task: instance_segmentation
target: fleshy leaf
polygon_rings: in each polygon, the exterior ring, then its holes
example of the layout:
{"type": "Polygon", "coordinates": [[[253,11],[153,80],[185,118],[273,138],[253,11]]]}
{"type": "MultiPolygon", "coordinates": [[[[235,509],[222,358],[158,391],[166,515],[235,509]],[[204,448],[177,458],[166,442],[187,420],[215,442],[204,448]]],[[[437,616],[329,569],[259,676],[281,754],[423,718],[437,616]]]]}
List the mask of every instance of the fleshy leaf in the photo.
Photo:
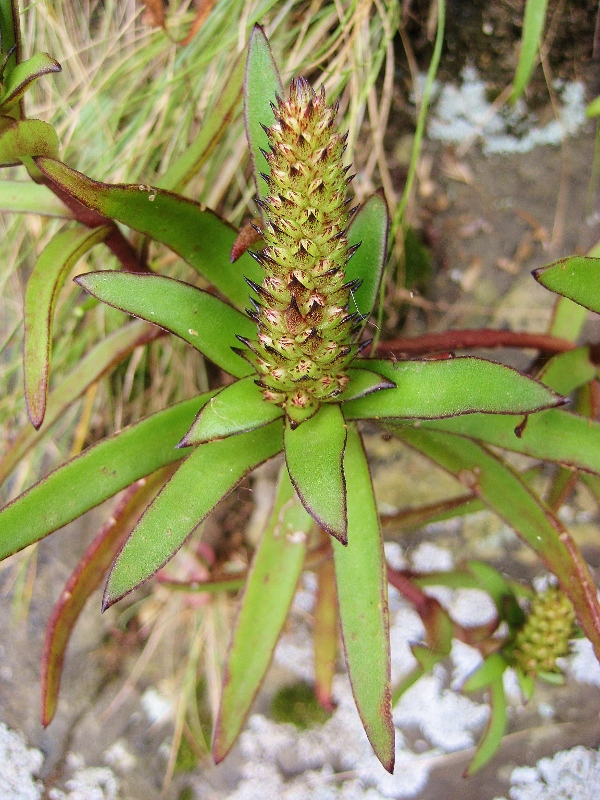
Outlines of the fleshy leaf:
{"type": "Polygon", "coordinates": [[[57,530],[141,478],[182,457],[182,451],[175,448],[190,424],[192,418],[213,393],[209,392],[155,414],[129,427],[89,448],[80,455],[64,464],[17,498],[0,511],[0,560],[57,530]]]}
{"type": "Polygon", "coordinates": [[[213,107],[203,118],[201,127],[194,139],[184,152],[168,169],[158,182],[157,187],[177,192],[182,191],[189,182],[199,171],[209,158],[220,140],[234,118],[238,101],[241,95],[245,64],[242,52],[235,63],[230,75],[217,98],[213,107]]]}
{"type": "Polygon", "coordinates": [[[262,269],[247,253],[232,266],[229,257],[237,232],[214,213],[200,204],[182,196],[163,190],[140,184],[123,184],[111,185],[94,181],[57,160],[43,158],[35,161],[43,174],[81,202],[87,207],[124,224],[164,244],[183,258],[218,289],[233,305],[242,310],[247,306],[248,288],[244,276],[260,283],[262,279],[262,269]]]}
{"type": "Polygon", "coordinates": [[[254,336],[257,328],[251,320],[218,298],[189,284],[160,275],[117,271],[99,271],[77,277],[76,282],[91,294],[106,303],[159,326],[178,336],[190,344],[224,370],[237,377],[248,375],[253,370],[246,361],[231,350],[240,344],[235,334],[254,336]]]}
{"type": "Polygon", "coordinates": [[[600,422],[559,409],[550,409],[527,417],[476,414],[447,419],[424,421],[420,425],[423,429],[444,431],[484,442],[535,458],[554,462],[584,470],[600,473],[600,422]]]}
{"type": "Polygon", "coordinates": [[[257,692],[264,678],[294,595],[305,557],[307,537],[313,522],[300,503],[284,467],[281,472],[278,491],[273,510],[254,557],[240,605],[225,670],[222,697],[213,740],[214,761],[219,762],[226,756],[243,726],[257,692]]]}
{"type": "MultiPolygon", "coordinates": [[[[40,120],[27,119],[19,121],[11,120],[5,127],[3,123],[0,137],[0,167],[14,166],[23,163],[23,159],[29,159],[36,156],[48,156],[54,159],[58,154],[58,140],[57,135],[53,127],[47,123],[40,120]]],[[[3,122],[10,118],[2,117],[3,122]]],[[[37,170],[33,171],[37,175],[37,170]]]]}
{"type": "Polygon", "coordinates": [[[33,213],[39,215],[64,218],[68,219],[73,217],[73,213],[54,193],[47,187],[41,184],[37,184],[31,181],[23,181],[1,180],[0,185],[0,211],[19,213],[33,213]]]}
{"type": "Polygon", "coordinates": [[[388,378],[386,378],[377,373],[367,369],[362,369],[348,368],[346,371],[350,378],[350,381],[346,388],[336,399],[338,402],[344,402],[362,397],[373,392],[378,391],[383,389],[396,388],[396,384],[388,378]]]}
{"type": "Polygon", "coordinates": [[[478,744],[473,759],[465,772],[465,776],[471,776],[485,765],[496,753],[501,743],[506,728],[507,716],[507,704],[502,677],[508,665],[499,653],[492,653],[474,675],[469,678],[463,687],[465,691],[473,691],[487,687],[489,691],[490,715],[484,732],[478,744]]]}
{"type": "Polygon", "coordinates": [[[42,658],[42,723],[45,727],[52,721],[56,708],[66,648],[75,625],[87,601],[101,583],[116,554],[131,531],[147,505],[173,472],[174,465],[169,465],[147,479],[141,479],[129,487],[110,516],[86,550],[66,584],[48,622],[42,658]]]}
{"type": "Polygon", "coordinates": [[[282,423],[277,421],[264,428],[198,446],[187,458],[148,508],[115,560],[109,576],[103,601],[103,609],[109,607],[150,577],[169,560],[217,503],[233,489],[249,471],[282,450],[282,423]]]}
{"type": "Polygon", "coordinates": [[[559,404],[563,399],[538,382],[521,374],[509,367],[474,357],[462,357],[442,360],[390,362],[376,359],[356,360],[352,366],[373,370],[392,380],[398,388],[375,393],[344,404],[344,416],[348,419],[410,418],[427,419],[448,417],[480,411],[496,414],[524,413],[536,411],[559,404]]]}
{"type": "Polygon", "coordinates": [[[202,409],[180,444],[184,446],[195,445],[262,427],[283,416],[283,410],[272,403],[265,401],[260,390],[256,385],[253,376],[248,376],[221,389],[202,409]]]}
{"type": "Polygon", "coordinates": [[[590,310],[600,313],[600,258],[594,258],[579,256],[575,256],[562,259],[533,271],[534,278],[546,288],[573,301],[590,310]]]}
{"type": "Polygon", "coordinates": [[[315,693],[320,705],[329,711],[335,709],[332,697],[338,641],[339,621],[335,580],[335,572],[333,559],[328,559],[317,569],[317,590],[313,614],[313,637],[314,657],[315,693]]]}
{"type": "Polygon", "coordinates": [[[343,457],[347,431],[339,406],[335,404],[323,404],[316,414],[293,430],[287,420],[284,439],[287,466],[292,481],[303,505],[319,525],[345,544],[347,540],[346,489],[343,466],[343,457]]]}
{"type": "Polygon", "coordinates": [[[598,365],[591,361],[590,347],[580,347],[573,350],[557,354],[548,361],[537,374],[536,378],[555,391],[560,394],[566,396],[595,378],[598,372],[598,365]]]}
{"type": "Polygon", "coordinates": [[[51,331],[56,298],[74,264],[94,246],[105,239],[112,230],[112,226],[102,226],[91,230],[79,227],[56,234],[42,252],[27,282],[24,305],[24,365],[25,395],[30,419],[35,428],[39,428],[43,422],[47,398],[51,353],[51,331]]]}
{"type": "MultiPolygon", "coordinates": [[[[5,75],[7,75],[17,66],[21,59],[21,39],[19,23],[19,9],[17,4],[17,0],[0,0],[0,39],[1,49],[3,56],[10,51],[13,51],[7,62],[5,69],[5,75]]],[[[21,107],[19,117],[23,113],[21,107]]]]}
{"type": "Polygon", "coordinates": [[[492,453],[477,443],[445,433],[420,429],[405,429],[391,422],[385,426],[416,449],[456,476],[458,480],[476,492],[486,504],[511,526],[517,533],[536,553],[547,569],[554,574],[575,608],[579,624],[593,644],[596,654],[600,658],[600,609],[593,580],[578,548],[562,524],[510,468],[492,453]]]}
{"type": "Polygon", "coordinates": [[[59,63],[46,53],[41,52],[34,55],[26,61],[20,63],[9,73],[3,87],[3,91],[0,100],[0,114],[10,113],[12,106],[19,102],[27,89],[37,79],[44,75],[62,71],[59,63]]]}
{"type": "Polygon", "coordinates": [[[49,396],[43,424],[37,432],[28,424],[16,436],[0,463],[0,486],[29,450],[46,435],[51,427],[64,413],[86,390],[91,384],[97,381],[114,366],[124,360],[136,347],[145,345],[156,338],[158,331],[155,327],[136,321],[121,328],[105,338],[92,348],[49,396]]]}
{"type": "Polygon", "coordinates": [[[382,193],[377,192],[367,199],[353,218],[348,231],[348,240],[350,245],[361,244],[346,266],[346,281],[361,279],[361,285],[352,292],[349,310],[352,312],[356,311],[369,317],[377,300],[381,279],[387,258],[387,244],[390,220],[387,205],[382,193]]]}
{"type": "Polygon", "coordinates": [[[522,94],[526,87],[537,62],[540,42],[544,26],[546,14],[547,0],[526,0],[525,6],[519,55],[510,102],[515,102],[522,94]]]}
{"type": "Polygon", "coordinates": [[[270,104],[275,102],[277,95],[282,96],[283,90],[281,79],[268,42],[263,30],[259,25],[255,25],[250,38],[244,84],[244,105],[246,132],[251,155],[254,178],[259,198],[265,197],[268,190],[266,183],[261,177],[261,173],[269,173],[270,169],[261,150],[269,151],[269,140],[262,126],[271,126],[274,121],[274,114],[270,104]]]}
{"type": "Polygon", "coordinates": [[[394,732],[391,708],[389,632],[386,570],[378,517],[369,470],[360,435],[355,425],[350,425],[344,457],[347,491],[348,544],[345,548],[336,539],[332,540],[341,628],[347,667],[357,708],[371,746],[385,769],[392,773],[395,759],[394,732]]]}

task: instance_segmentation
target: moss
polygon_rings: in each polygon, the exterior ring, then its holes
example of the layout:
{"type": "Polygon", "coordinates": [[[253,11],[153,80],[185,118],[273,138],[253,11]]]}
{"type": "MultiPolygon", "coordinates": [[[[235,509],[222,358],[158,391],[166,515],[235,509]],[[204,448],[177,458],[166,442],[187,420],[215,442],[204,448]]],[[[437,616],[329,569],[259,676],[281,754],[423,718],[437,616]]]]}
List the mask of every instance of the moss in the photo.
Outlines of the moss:
{"type": "Polygon", "coordinates": [[[318,703],[313,687],[309,683],[302,682],[289,686],[284,687],[275,694],[271,706],[271,715],[277,722],[290,723],[302,730],[325,723],[331,714],[318,703]]]}

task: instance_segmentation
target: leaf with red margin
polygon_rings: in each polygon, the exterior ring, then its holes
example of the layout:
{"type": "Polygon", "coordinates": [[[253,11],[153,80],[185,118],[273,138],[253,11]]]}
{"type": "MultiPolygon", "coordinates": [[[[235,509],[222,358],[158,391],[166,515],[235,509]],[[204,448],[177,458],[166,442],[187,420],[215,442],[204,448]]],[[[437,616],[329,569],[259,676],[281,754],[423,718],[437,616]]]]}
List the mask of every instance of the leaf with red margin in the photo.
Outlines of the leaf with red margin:
{"type": "Polygon", "coordinates": [[[220,299],[187,283],[165,276],[153,274],[106,270],[88,273],[76,278],[75,282],[95,297],[107,304],[159,326],[181,338],[199,351],[215,364],[236,377],[242,377],[253,371],[249,364],[231,349],[240,344],[235,334],[251,338],[256,332],[256,325],[246,316],[220,299]]]}
{"type": "Polygon", "coordinates": [[[26,453],[46,435],[52,426],[79,397],[86,391],[89,386],[97,381],[113,367],[122,362],[136,347],[145,345],[163,334],[156,327],[135,321],[119,329],[95,345],[49,396],[43,425],[37,431],[28,424],[18,433],[0,463],[0,486],[26,453]]]}
{"type": "Polygon", "coordinates": [[[89,208],[109,218],[120,222],[164,244],[184,259],[211,283],[237,308],[243,311],[247,305],[248,289],[244,276],[260,284],[263,276],[261,267],[247,254],[242,255],[235,265],[230,264],[230,253],[237,235],[236,231],[212,211],[188,198],[168,191],[139,184],[108,184],[95,181],[53,158],[34,159],[38,167],[46,177],[89,208]]]}
{"type": "Polygon", "coordinates": [[[47,53],[41,52],[20,63],[11,70],[4,82],[2,94],[0,98],[0,114],[13,114],[15,104],[20,103],[25,92],[37,79],[47,74],[61,72],[61,65],[47,53]]]}
{"type": "Polygon", "coordinates": [[[217,764],[226,756],[242,728],[266,672],[292,602],[305,557],[307,537],[313,522],[300,503],[284,467],[281,472],[275,505],[254,557],[239,609],[225,670],[222,696],[213,739],[213,755],[217,764]]]}
{"type": "Polygon", "coordinates": [[[80,455],[64,464],[6,506],[0,512],[0,560],[20,550],[70,522],[139,479],[182,457],[182,450],[175,449],[201,405],[207,401],[213,393],[209,392],[156,413],[89,448],[80,455]]]}
{"type": "Polygon", "coordinates": [[[115,603],[150,577],[170,559],[207,515],[250,471],[283,450],[282,422],[278,420],[265,427],[198,446],[182,464],[146,511],[116,558],[108,579],[103,601],[103,610],[115,603]]]}
{"type": "Polygon", "coordinates": [[[593,580],[578,547],[562,524],[509,466],[487,449],[473,441],[450,434],[431,430],[409,429],[390,423],[385,428],[454,475],[461,483],[466,484],[534,550],[546,568],[556,576],[561,586],[573,604],[579,624],[593,644],[596,655],[600,661],[600,608],[593,580]]]}
{"type": "Polygon", "coordinates": [[[345,657],[355,702],[367,736],[376,755],[386,770],[393,772],[395,751],[391,701],[389,625],[387,595],[387,579],[379,521],[368,464],[360,435],[355,425],[349,425],[344,461],[347,489],[348,545],[344,547],[336,539],[332,539],[339,610],[345,657]]]}
{"type": "Polygon", "coordinates": [[[293,429],[286,419],[284,438],[286,461],[291,480],[303,505],[319,525],[343,543],[347,542],[346,489],[344,476],[343,459],[347,432],[343,416],[339,406],[331,403],[322,405],[316,414],[293,429]]]}
{"type": "Polygon", "coordinates": [[[66,649],[73,629],[88,599],[100,585],[115,556],[148,504],[176,469],[178,461],[163,468],[147,479],[142,478],[126,490],[108,520],[102,527],[81,558],[66,584],[48,622],[42,657],[41,683],[42,691],[42,726],[47,726],[53,719],[56,709],[66,649]]]}
{"type": "Polygon", "coordinates": [[[105,240],[112,230],[112,226],[102,226],[91,230],[80,226],[57,233],[41,253],[27,282],[24,303],[24,368],[25,396],[29,417],[35,428],[39,430],[44,418],[47,400],[51,353],[51,332],[56,298],[74,264],[95,245],[105,240]]]}

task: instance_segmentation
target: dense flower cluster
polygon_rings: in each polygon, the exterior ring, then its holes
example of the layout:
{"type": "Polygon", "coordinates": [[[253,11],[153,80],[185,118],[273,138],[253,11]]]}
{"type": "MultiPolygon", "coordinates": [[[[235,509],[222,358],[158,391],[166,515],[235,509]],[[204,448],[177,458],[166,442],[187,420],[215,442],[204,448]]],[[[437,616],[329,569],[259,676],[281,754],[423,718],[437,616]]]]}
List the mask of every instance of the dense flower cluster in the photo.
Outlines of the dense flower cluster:
{"type": "Polygon", "coordinates": [[[556,672],[560,670],[555,662],[557,658],[567,655],[569,651],[569,640],[574,635],[575,613],[571,602],[561,589],[551,587],[534,598],[525,623],[516,636],[514,648],[515,661],[525,673],[532,674],[556,672]]]}
{"type": "Polygon", "coordinates": [[[358,350],[355,334],[360,317],[348,311],[352,291],[357,283],[344,283],[346,264],[356,248],[349,245],[347,235],[349,215],[346,194],[349,179],[342,162],[346,138],[335,131],[336,108],[326,105],[323,91],[317,95],[304,79],[291,83],[289,99],[273,105],[275,123],[266,130],[271,150],[265,154],[271,173],[263,176],[268,184],[268,195],[260,203],[265,220],[262,232],[266,247],[254,255],[264,269],[265,277],[261,286],[250,283],[257,296],[249,313],[258,325],[258,341],[243,340],[250,350],[244,353],[256,369],[265,399],[282,406],[293,428],[314,414],[322,402],[333,400],[343,391],[348,381],[345,369],[358,350]]]}

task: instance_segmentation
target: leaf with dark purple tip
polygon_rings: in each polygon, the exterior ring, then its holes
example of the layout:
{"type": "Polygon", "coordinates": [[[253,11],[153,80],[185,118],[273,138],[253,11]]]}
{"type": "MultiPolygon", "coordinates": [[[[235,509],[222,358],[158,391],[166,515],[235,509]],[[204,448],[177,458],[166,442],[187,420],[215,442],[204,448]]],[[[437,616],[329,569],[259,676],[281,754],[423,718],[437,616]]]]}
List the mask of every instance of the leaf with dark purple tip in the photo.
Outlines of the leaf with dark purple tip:
{"type": "Polygon", "coordinates": [[[347,486],[348,544],[345,548],[336,539],[332,540],[339,610],[345,657],[355,702],[367,736],[378,758],[386,770],[393,772],[395,752],[391,702],[389,632],[386,570],[378,516],[369,469],[360,435],[355,425],[350,425],[344,456],[344,464],[347,486]]]}

